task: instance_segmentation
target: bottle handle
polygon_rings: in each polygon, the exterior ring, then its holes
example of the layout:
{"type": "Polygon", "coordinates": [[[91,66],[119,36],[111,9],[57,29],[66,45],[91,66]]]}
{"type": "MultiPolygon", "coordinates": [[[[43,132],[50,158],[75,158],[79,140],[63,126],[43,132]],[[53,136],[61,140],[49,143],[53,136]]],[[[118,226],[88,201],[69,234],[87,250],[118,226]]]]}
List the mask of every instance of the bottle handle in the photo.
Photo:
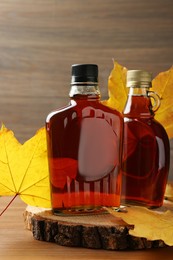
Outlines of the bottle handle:
{"type": "Polygon", "coordinates": [[[147,96],[153,99],[154,100],[154,104],[152,104],[152,108],[153,112],[157,111],[159,109],[161,102],[160,98],[158,94],[152,91],[148,91],[147,94],[147,96]]]}

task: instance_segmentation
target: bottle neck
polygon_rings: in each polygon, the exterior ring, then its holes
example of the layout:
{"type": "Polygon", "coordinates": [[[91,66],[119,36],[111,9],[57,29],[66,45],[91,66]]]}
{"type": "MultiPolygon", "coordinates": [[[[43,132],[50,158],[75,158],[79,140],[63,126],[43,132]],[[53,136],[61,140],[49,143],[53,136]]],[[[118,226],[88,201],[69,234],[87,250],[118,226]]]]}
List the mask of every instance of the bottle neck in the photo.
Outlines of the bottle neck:
{"type": "Polygon", "coordinates": [[[148,95],[149,88],[143,87],[138,87],[140,88],[134,87],[130,87],[129,90],[128,97],[123,113],[126,117],[135,118],[150,118],[154,116],[154,113],[152,109],[152,106],[150,98],[148,95]]]}
{"type": "Polygon", "coordinates": [[[100,92],[99,88],[98,83],[94,82],[95,83],[89,82],[78,82],[80,83],[75,83],[71,84],[71,88],[69,94],[70,98],[77,99],[85,99],[83,98],[89,99],[87,98],[94,99],[100,99],[100,92]]]}
{"type": "Polygon", "coordinates": [[[140,88],[134,87],[130,87],[129,90],[128,96],[139,96],[148,97],[147,94],[149,89],[145,87],[138,87],[140,88]]]}

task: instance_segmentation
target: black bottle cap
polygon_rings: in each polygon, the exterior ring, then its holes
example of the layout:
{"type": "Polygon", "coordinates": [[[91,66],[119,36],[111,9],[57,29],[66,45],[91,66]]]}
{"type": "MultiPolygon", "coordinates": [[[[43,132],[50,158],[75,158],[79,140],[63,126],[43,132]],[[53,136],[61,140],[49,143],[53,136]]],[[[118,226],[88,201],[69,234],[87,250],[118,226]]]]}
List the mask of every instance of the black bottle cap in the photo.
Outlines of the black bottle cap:
{"type": "Polygon", "coordinates": [[[98,82],[98,66],[95,64],[75,64],[73,65],[72,66],[72,78],[71,82],[72,84],[82,82],[84,83],[89,82],[98,82]]]}

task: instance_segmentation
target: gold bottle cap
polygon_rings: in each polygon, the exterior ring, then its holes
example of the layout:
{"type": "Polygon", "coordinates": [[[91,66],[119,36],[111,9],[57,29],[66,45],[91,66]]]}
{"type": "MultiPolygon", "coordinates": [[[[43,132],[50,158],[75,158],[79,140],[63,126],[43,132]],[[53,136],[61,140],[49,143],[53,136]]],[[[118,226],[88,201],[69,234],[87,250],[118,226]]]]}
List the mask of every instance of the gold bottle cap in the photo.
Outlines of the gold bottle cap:
{"type": "Polygon", "coordinates": [[[128,70],[127,73],[127,87],[135,87],[133,88],[138,87],[138,88],[141,87],[146,87],[150,88],[151,86],[152,77],[151,73],[141,70],[128,70]]]}

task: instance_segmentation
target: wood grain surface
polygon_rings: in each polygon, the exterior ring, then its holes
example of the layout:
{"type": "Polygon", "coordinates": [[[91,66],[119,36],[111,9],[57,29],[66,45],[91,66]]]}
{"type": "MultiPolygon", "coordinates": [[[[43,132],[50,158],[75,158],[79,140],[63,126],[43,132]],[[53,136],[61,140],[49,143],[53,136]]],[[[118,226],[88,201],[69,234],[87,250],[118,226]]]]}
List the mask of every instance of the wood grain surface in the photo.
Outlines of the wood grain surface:
{"type": "MultiPolygon", "coordinates": [[[[0,113],[0,120],[9,128],[13,130],[19,141],[23,142],[35,134],[36,130],[43,126],[47,115],[50,111],[67,104],[70,82],[71,65],[75,63],[98,63],[100,71],[100,87],[103,99],[107,98],[107,80],[113,66],[112,59],[113,58],[123,65],[130,69],[144,69],[153,72],[154,77],[160,72],[169,69],[173,63],[173,0],[155,0],[151,1],[133,0],[88,0],[84,1],[80,0],[4,0],[0,0],[0,6],[0,102],[1,106],[0,113]]],[[[170,174],[169,178],[173,181],[173,140],[171,140],[171,161],[170,174]]]]}
{"type": "MultiPolygon", "coordinates": [[[[68,99],[71,65],[75,63],[98,63],[100,70],[100,87],[103,99],[107,98],[107,80],[113,66],[112,57],[123,65],[130,69],[144,69],[153,72],[153,76],[171,67],[173,63],[173,0],[167,0],[89,0],[0,0],[0,120],[9,128],[13,130],[20,142],[24,142],[34,134],[44,124],[46,116],[50,111],[67,103],[68,99]]],[[[173,141],[171,141],[171,164],[170,177],[173,181],[173,141]]]]}
{"type": "MultiPolygon", "coordinates": [[[[18,260],[22,259],[37,260],[50,259],[67,260],[65,259],[74,260],[81,260],[85,259],[96,260],[103,260],[107,259],[111,260],[115,259],[120,260],[162,260],[172,260],[173,251],[173,247],[159,248],[154,249],[131,251],[132,250],[122,251],[101,250],[70,247],[66,247],[57,245],[58,244],[34,240],[30,231],[26,230],[24,227],[24,221],[23,214],[25,210],[26,206],[18,197],[16,199],[6,213],[0,217],[0,259],[5,260],[18,260]]],[[[10,199],[11,198],[0,198],[0,211],[6,206],[10,199]]]]}
{"type": "MultiPolygon", "coordinates": [[[[173,0],[155,0],[151,1],[135,0],[63,0],[0,0],[0,116],[0,120],[9,128],[13,130],[19,141],[23,142],[35,134],[36,130],[43,126],[47,115],[50,111],[67,104],[70,84],[71,65],[75,63],[98,63],[100,72],[100,87],[103,99],[107,98],[107,83],[108,77],[113,67],[112,58],[130,69],[144,69],[153,72],[153,76],[170,68],[173,63],[173,0]]],[[[173,181],[173,141],[171,141],[171,172],[170,177],[173,181]]]]}
{"type": "Polygon", "coordinates": [[[0,120],[15,131],[16,136],[23,142],[34,134],[36,130],[44,124],[45,118],[50,111],[67,103],[68,97],[71,68],[72,63],[98,63],[100,70],[100,86],[103,98],[107,98],[107,80],[113,66],[112,62],[112,58],[130,69],[145,69],[153,72],[153,76],[162,71],[166,70],[173,64],[173,17],[172,13],[173,7],[173,0],[155,0],[151,1],[135,0],[85,0],[87,1],[77,0],[1,0],[0,5],[0,100],[1,107],[0,112],[0,120]]]}

